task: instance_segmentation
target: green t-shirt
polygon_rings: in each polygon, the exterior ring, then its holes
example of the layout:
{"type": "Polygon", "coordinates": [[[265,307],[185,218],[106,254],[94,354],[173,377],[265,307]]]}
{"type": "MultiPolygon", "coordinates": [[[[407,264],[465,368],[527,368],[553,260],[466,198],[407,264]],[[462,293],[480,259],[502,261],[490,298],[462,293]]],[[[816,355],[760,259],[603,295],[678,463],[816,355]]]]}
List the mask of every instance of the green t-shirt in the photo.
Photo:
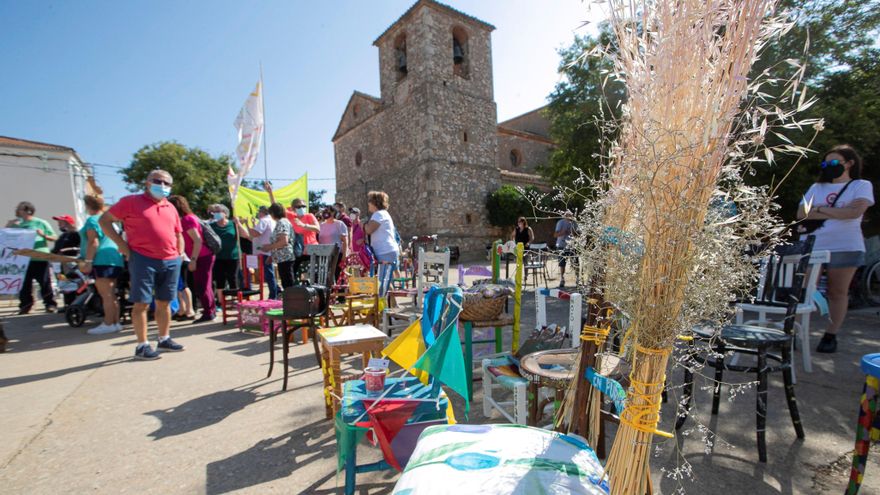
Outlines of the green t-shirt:
{"type": "MultiPolygon", "coordinates": [[[[41,229],[45,235],[54,236],[55,232],[51,225],[45,220],[32,216],[30,220],[23,220],[14,225],[15,228],[29,229],[34,230],[41,229]]],[[[50,252],[46,238],[38,234],[36,237],[33,249],[37,251],[48,253],[50,252]]]]}
{"type": "Polygon", "coordinates": [[[216,255],[217,259],[229,260],[234,259],[236,260],[240,258],[240,251],[238,241],[236,234],[235,225],[230,220],[224,228],[215,223],[211,223],[212,228],[220,238],[221,242],[221,249],[216,255]]]}
{"type": "Polygon", "coordinates": [[[122,255],[118,252],[118,246],[108,237],[103,232],[98,222],[100,215],[93,215],[88,218],[83,226],[79,231],[81,239],[80,257],[85,259],[87,252],[88,238],[87,233],[90,229],[95,232],[99,241],[97,250],[92,263],[93,266],[116,266],[120,267],[124,266],[122,255]]]}

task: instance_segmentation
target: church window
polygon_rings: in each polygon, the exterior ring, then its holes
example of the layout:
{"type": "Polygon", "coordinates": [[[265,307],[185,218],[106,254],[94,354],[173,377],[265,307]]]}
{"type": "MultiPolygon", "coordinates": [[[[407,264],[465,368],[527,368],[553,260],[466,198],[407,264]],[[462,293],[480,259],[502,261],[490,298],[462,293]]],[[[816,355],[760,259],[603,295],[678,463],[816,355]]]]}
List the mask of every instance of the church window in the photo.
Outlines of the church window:
{"type": "Polygon", "coordinates": [[[406,44],[406,33],[402,33],[395,39],[394,46],[394,64],[396,71],[398,82],[407,76],[408,70],[406,44]]]}
{"type": "Polygon", "coordinates": [[[355,165],[357,166],[361,166],[362,162],[362,155],[361,151],[357,151],[355,157],[355,165]]]}
{"type": "Polygon", "coordinates": [[[465,216],[466,224],[471,224],[472,222],[472,215],[469,213],[468,212],[465,216]]]}
{"type": "Polygon", "coordinates": [[[466,79],[469,78],[469,52],[467,32],[461,27],[456,26],[452,32],[452,51],[453,73],[458,76],[466,79]]]}
{"type": "Polygon", "coordinates": [[[357,104],[354,104],[352,110],[352,114],[354,118],[357,118],[359,114],[359,110],[360,110],[359,104],[355,103],[357,104]]]}
{"type": "Polygon", "coordinates": [[[465,129],[465,131],[463,131],[463,135],[462,136],[463,142],[467,143],[468,141],[468,133],[465,129]]]}
{"type": "Polygon", "coordinates": [[[521,152],[517,149],[511,149],[509,155],[509,159],[512,167],[519,167],[522,163],[522,156],[521,152]]]}

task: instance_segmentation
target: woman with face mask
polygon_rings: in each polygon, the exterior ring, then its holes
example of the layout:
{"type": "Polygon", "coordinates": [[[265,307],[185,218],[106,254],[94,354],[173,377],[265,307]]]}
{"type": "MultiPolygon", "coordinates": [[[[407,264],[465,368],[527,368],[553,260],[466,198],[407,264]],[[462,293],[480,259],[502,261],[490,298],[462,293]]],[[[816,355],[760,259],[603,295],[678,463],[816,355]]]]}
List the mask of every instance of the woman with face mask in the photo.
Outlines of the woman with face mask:
{"type": "Polygon", "coordinates": [[[244,238],[248,237],[247,229],[242,229],[237,218],[232,221],[229,220],[229,210],[224,204],[213,204],[207,209],[212,216],[211,227],[221,240],[221,250],[216,254],[212,272],[212,276],[216,289],[217,300],[223,300],[223,289],[237,289],[238,287],[241,254],[239,242],[239,236],[244,238]]]}
{"type": "Polygon", "coordinates": [[[172,195],[167,199],[175,207],[180,217],[180,222],[183,233],[185,254],[189,259],[187,267],[192,276],[190,287],[194,297],[199,299],[202,309],[202,316],[196,320],[192,323],[213,322],[216,318],[216,307],[212,285],[212,275],[215,258],[214,254],[204,241],[202,226],[198,218],[192,211],[185,197],[178,195],[172,195]]]}
{"type": "Polygon", "coordinates": [[[797,219],[825,220],[824,224],[811,234],[816,236],[813,250],[829,250],[831,254],[830,262],[826,265],[827,293],[829,304],[829,324],[815,351],[821,353],[834,353],[837,348],[837,336],[847,312],[848,304],[848,288],[857,269],[865,263],[865,245],[861,229],[862,218],[865,211],[874,204],[873,188],[871,182],[861,179],[862,159],[850,145],[839,145],[831,149],[821,162],[819,179],[806,192],[797,213],[797,219]]]}
{"type": "Polygon", "coordinates": [[[321,218],[320,230],[318,238],[320,244],[334,244],[339,248],[338,266],[335,275],[338,275],[344,267],[346,257],[348,250],[348,229],[342,221],[335,218],[335,212],[329,207],[322,210],[320,214],[321,218]]]}

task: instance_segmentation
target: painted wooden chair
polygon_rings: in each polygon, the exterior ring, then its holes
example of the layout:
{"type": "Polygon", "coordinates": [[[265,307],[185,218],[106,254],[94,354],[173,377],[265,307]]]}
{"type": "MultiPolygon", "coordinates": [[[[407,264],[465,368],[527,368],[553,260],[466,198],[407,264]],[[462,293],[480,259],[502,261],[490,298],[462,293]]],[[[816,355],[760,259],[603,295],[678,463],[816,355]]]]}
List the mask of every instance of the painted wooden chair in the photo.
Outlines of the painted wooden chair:
{"type": "MultiPolygon", "coordinates": [[[[724,370],[756,374],[757,382],[756,426],[757,448],[760,462],[767,462],[765,433],[767,412],[768,374],[774,372],[782,372],[787,404],[797,438],[804,438],[804,430],[801,422],[794,391],[792,352],[796,336],[794,326],[797,310],[803,296],[804,282],[815,236],[809,235],[806,240],[778,247],[774,255],[768,259],[766,288],[772,290],[772,300],[786,300],[787,304],[783,329],[737,324],[719,326],[710,324],[700,325],[692,329],[693,338],[689,344],[690,359],[715,368],[712,407],[711,411],[714,416],[718,413],[724,370]],[[741,365],[732,363],[725,359],[730,352],[756,356],[756,365],[741,365]],[[794,270],[790,277],[786,269],[792,257],[797,259],[794,270]],[[773,365],[767,362],[772,361],[779,364],[773,365]]],[[[683,397],[675,429],[680,429],[686,420],[693,400],[693,372],[685,366],[683,397]]]]}
{"type": "Polygon", "coordinates": [[[343,302],[331,304],[330,309],[330,319],[335,326],[343,326],[361,323],[378,326],[380,314],[378,277],[349,277],[348,283],[343,302]]]}
{"type": "Polygon", "coordinates": [[[440,274],[440,278],[437,283],[433,284],[442,287],[448,287],[449,261],[449,251],[445,250],[441,252],[426,252],[423,248],[419,248],[416,269],[415,288],[402,291],[392,290],[387,291],[388,305],[382,313],[382,329],[387,335],[391,336],[394,330],[406,328],[421,315],[422,305],[426,291],[429,287],[427,277],[430,270],[440,274]],[[400,297],[412,297],[413,304],[407,306],[396,306],[396,299],[400,297]]]}
{"type": "Polygon", "coordinates": [[[519,369],[519,358],[530,352],[552,348],[541,343],[551,338],[558,339],[560,346],[562,340],[556,331],[548,333],[547,312],[547,302],[549,298],[569,302],[569,311],[567,325],[559,328],[568,338],[572,348],[577,342],[581,327],[582,296],[578,293],[569,293],[556,289],[545,289],[536,290],[536,333],[532,333],[536,342],[528,347],[524,344],[519,353],[510,353],[484,358],[482,362],[483,386],[483,412],[486,417],[490,417],[494,408],[511,422],[524,425],[528,423],[529,402],[539,398],[527,396],[529,381],[521,376],[519,369]],[[494,393],[501,388],[513,393],[513,398],[509,401],[501,401],[494,393]]]}

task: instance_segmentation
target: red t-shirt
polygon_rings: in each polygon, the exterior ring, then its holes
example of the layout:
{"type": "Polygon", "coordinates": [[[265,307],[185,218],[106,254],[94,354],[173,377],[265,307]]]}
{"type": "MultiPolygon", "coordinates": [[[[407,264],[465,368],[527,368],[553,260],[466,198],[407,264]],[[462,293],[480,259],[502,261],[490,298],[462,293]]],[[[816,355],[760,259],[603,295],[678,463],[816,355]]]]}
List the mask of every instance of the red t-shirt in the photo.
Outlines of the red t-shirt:
{"type": "MultiPolygon", "coordinates": [[[[294,220],[298,218],[295,212],[289,209],[286,212],[286,216],[293,226],[295,233],[303,235],[303,244],[305,245],[318,244],[317,232],[309,230],[303,227],[298,227],[294,220]]],[[[316,217],[312,213],[307,213],[299,218],[301,222],[319,227],[320,225],[316,217]]]]}
{"type": "Polygon", "coordinates": [[[177,237],[182,231],[180,220],[176,210],[172,204],[166,200],[156,201],[146,193],[125,196],[121,199],[108,210],[112,215],[122,221],[128,244],[132,251],[149,258],[167,260],[179,257],[177,237]]]}

